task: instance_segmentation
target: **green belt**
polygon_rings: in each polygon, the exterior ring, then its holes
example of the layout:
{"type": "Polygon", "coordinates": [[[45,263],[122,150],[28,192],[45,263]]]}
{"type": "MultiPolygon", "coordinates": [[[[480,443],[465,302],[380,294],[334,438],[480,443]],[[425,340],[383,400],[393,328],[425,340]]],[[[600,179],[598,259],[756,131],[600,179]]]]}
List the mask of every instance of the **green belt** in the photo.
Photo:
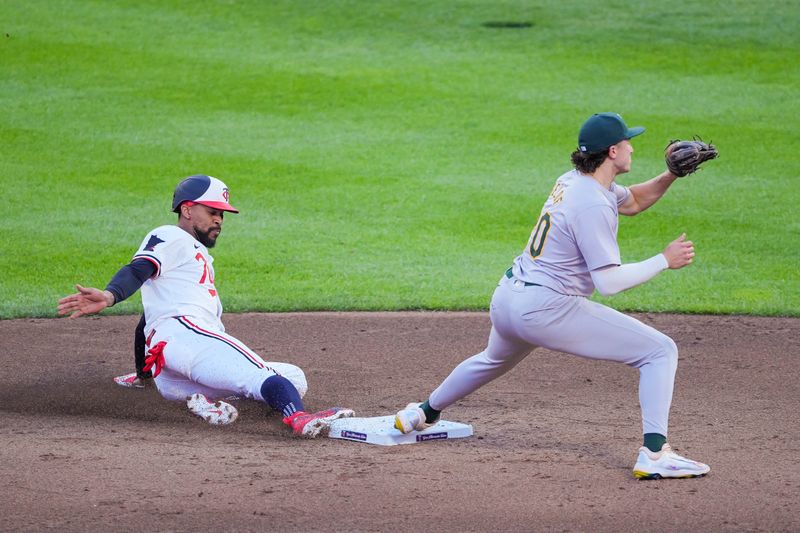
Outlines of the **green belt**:
{"type": "MultiPolygon", "coordinates": [[[[506,277],[510,279],[513,278],[513,267],[511,267],[505,273],[506,277]]],[[[532,286],[541,286],[540,284],[532,283],[523,281],[522,283],[527,287],[532,286]]]]}

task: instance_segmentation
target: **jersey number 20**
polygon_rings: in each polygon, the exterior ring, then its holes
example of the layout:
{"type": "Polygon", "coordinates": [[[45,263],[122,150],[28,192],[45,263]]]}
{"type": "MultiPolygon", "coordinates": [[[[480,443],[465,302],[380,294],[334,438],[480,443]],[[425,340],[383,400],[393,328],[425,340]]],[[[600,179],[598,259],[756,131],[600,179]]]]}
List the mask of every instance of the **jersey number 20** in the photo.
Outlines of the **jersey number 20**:
{"type": "Polygon", "coordinates": [[[529,250],[530,255],[534,259],[541,255],[543,247],[545,243],[547,234],[551,226],[551,219],[550,214],[546,211],[540,218],[533,232],[531,239],[531,244],[529,250]]]}

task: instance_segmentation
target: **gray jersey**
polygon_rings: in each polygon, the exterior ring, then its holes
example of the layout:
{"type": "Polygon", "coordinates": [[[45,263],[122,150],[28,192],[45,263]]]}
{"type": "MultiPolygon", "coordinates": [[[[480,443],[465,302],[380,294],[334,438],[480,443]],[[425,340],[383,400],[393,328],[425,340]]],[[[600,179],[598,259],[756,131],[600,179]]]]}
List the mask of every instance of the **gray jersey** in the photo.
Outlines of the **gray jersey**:
{"type": "Polygon", "coordinates": [[[513,274],[517,279],[541,285],[563,294],[589,297],[595,288],[589,271],[607,266],[621,264],[619,248],[617,242],[618,218],[618,208],[627,198],[630,193],[627,187],[612,183],[610,190],[605,188],[593,178],[572,170],[559,177],[543,208],[525,249],[514,261],[513,274]]]}

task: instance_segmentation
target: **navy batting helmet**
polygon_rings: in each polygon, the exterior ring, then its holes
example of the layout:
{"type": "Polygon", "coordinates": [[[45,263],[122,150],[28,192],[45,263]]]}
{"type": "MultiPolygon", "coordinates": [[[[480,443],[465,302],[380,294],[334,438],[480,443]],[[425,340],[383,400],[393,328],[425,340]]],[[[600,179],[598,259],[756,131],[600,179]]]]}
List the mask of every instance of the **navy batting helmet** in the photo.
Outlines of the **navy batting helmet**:
{"type": "Polygon", "coordinates": [[[205,175],[193,175],[182,180],[177,186],[173,195],[172,210],[177,213],[182,203],[189,201],[224,211],[238,213],[239,211],[229,204],[229,191],[226,185],[221,181],[213,177],[205,175]]]}

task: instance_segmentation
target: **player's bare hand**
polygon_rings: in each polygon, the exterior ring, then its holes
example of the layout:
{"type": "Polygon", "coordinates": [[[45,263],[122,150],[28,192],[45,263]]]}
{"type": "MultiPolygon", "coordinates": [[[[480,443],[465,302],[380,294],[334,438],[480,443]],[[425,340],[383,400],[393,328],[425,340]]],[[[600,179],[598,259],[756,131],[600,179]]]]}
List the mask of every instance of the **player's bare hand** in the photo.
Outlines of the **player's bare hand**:
{"type": "Polygon", "coordinates": [[[63,315],[70,314],[70,318],[76,318],[85,315],[98,313],[107,307],[113,305],[113,296],[108,291],[104,291],[94,288],[86,288],[76,284],[77,293],[64,297],[59,300],[57,309],[59,315],[63,315]]]}
{"type": "Polygon", "coordinates": [[[679,237],[670,243],[666,248],[663,253],[668,263],[669,269],[680,269],[692,263],[695,253],[693,242],[686,239],[686,234],[684,233],[679,237]]]}

